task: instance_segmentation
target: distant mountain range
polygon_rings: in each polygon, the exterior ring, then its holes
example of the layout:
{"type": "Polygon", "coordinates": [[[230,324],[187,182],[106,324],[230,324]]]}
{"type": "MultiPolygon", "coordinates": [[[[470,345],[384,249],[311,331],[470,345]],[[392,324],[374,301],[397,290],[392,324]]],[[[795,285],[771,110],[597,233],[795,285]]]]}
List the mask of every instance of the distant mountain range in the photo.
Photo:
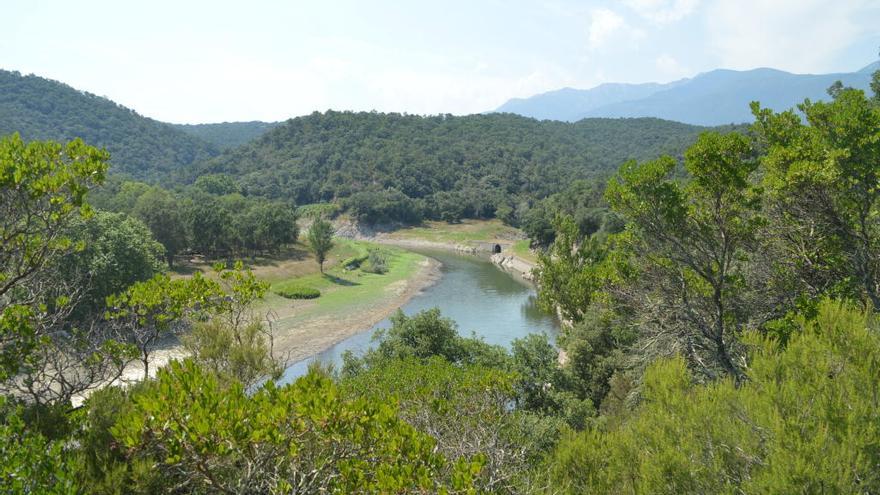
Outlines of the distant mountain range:
{"type": "Polygon", "coordinates": [[[740,71],[721,69],[665,84],[654,83],[630,84],[611,83],[584,90],[566,88],[521,99],[511,99],[494,112],[517,114],[538,119],[573,121],[593,117],[619,118],[652,117],[696,125],[713,126],[752,121],[749,105],[750,101],[759,101],[763,106],[779,111],[792,108],[805,99],[818,100],[828,99],[827,88],[839,80],[846,86],[868,90],[872,73],[880,68],[879,60],[856,72],[831,74],[795,74],[768,68],[740,71]]]}

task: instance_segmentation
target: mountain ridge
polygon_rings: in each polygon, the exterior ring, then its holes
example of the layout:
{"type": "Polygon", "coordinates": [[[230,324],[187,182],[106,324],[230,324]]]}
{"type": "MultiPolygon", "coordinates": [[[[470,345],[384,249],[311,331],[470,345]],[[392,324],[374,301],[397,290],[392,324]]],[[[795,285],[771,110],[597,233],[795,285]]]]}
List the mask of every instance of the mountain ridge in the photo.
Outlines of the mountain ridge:
{"type": "Polygon", "coordinates": [[[764,106],[779,111],[791,108],[807,98],[814,100],[828,100],[827,88],[839,79],[845,85],[868,90],[872,73],[880,67],[880,60],[855,72],[822,74],[796,74],[769,67],[764,67],[746,70],[716,69],[668,83],[607,83],[585,90],[567,88],[538,94],[528,98],[511,99],[495,111],[502,113],[513,113],[542,120],[556,120],[573,122],[585,118],[627,118],[650,117],[696,125],[709,126],[746,123],[750,121],[749,102],[758,101],[764,106]],[[616,93],[608,88],[627,88],[616,93]]]}
{"type": "Polygon", "coordinates": [[[278,124],[255,121],[196,125],[191,126],[166,123],[143,115],[108,98],[75,88],[63,82],[35,75],[0,69],[0,136],[17,133],[25,140],[44,140],[67,141],[79,137],[91,145],[106,148],[111,154],[112,172],[147,180],[157,179],[185,166],[217,156],[224,150],[245,143],[278,124]]]}

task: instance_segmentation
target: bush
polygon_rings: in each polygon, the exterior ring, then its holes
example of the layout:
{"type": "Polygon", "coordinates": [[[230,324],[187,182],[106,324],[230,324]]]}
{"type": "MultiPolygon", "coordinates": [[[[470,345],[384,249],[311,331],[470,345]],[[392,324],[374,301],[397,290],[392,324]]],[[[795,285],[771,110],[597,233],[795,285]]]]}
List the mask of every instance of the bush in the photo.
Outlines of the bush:
{"type": "Polygon", "coordinates": [[[333,203],[314,203],[312,204],[302,205],[297,208],[297,213],[300,217],[305,218],[317,219],[318,218],[333,218],[337,216],[341,208],[339,204],[333,203]]]}
{"type": "Polygon", "coordinates": [[[379,274],[383,274],[388,271],[386,254],[378,248],[371,248],[367,257],[367,263],[361,268],[365,272],[379,274]]]}
{"type": "Polygon", "coordinates": [[[281,287],[272,290],[277,294],[288,299],[313,299],[318,298],[321,294],[319,290],[310,287],[291,285],[287,286],[281,287]]]}
{"type": "Polygon", "coordinates": [[[623,423],[610,422],[607,428],[585,430],[562,441],[551,459],[552,485],[567,493],[878,493],[880,485],[876,467],[880,462],[880,451],[877,447],[877,426],[880,422],[880,336],[875,315],[845,304],[826,300],[820,303],[815,320],[799,319],[799,328],[787,344],[753,333],[745,338],[752,351],[747,380],[738,386],[730,378],[703,385],[697,385],[682,356],[660,360],[651,365],[643,377],[640,404],[623,423]]]}
{"type": "Polygon", "coordinates": [[[352,257],[348,258],[341,263],[341,266],[345,269],[349,270],[353,270],[361,267],[362,264],[367,260],[369,255],[359,255],[352,257]]]}

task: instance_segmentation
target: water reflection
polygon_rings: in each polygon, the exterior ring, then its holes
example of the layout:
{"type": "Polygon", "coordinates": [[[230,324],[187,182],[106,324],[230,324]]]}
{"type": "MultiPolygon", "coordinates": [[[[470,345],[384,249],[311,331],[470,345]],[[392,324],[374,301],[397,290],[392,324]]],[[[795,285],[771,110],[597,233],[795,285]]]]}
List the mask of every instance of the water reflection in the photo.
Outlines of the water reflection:
{"type": "MultiPolygon", "coordinates": [[[[554,340],[558,330],[558,323],[555,318],[539,310],[533,287],[501,270],[484,258],[473,256],[464,256],[442,251],[423,251],[422,253],[437,259],[443,264],[442,279],[411,300],[402,310],[408,315],[434,307],[439,307],[443,315],[456,321],[461,335],[469,336],[473,333],[490,343],[509,347],[513,340],[531,333],[544,333],[554,340]]],[[[370,347],[375,329],[391,327],[387,318],[369,330],[348,338],[315,357],[294,364],[286,370],[282,381],[290,381],[305,373],[310,362],[317,359],[324,363],[341,364],[343,352],[350,350],[357,354],[362,353],[370,347]]]]}

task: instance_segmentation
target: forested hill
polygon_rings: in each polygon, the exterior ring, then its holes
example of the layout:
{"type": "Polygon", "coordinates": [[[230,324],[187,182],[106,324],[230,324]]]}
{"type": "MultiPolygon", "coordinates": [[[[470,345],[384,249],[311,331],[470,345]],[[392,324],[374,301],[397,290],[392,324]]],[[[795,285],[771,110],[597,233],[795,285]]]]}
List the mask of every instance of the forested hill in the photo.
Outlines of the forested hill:
{"type": "Polygon", "coordinates": [[[68,140],[78,137],[92,145],[106,148],[111,153],[112,171],[126,173],[141,179],[153,179],[193,162],[207,159],[218,154],[218,149],[202,140],[164,123],[144,117],[129,109],[102,97],[80,91],[62,83],[31,75],[24,76],[17,72],[0,70],[0,136],[18,132],[26,140],[68,140]]]}
{"type": "Polygon", "coordinates": [[[205,124],[170,124],[174,127],[211,144],[221,150],[225,150],[239,146],[260,136],[269,130],[277,126],[280,122],[272,122],[253,121],[249,122],[229,122],[205,124]]]}
{"type": "MultiPolygon", "coordinates": [[[[441,210],[462,206],[461,215],[473,217],[491,216],[503,205],[514,208],[519,200],[548,196],[576,178],[588,179],[609,174],[628,158],[647,159],[666,153],[679,155],[703,128],[657,119],[589,119],[574,123],[541,121],[509,114],[457,116],[418,116],[397,114],[329,112],[291,119],[254,141],[184,170],[189,181],[200,175],[223,173],[233,177],[244,194],[290,199],[302,204],[350,198],[342,202],[353,209],[380,208],[389,201],[396,208],[421,210],[426,218],[440,216],[441,210]],[[410,205],[402,204],[408,197],[417,201],[410,205]]],[[[373,220],[399,217],[394,212],[365,212],[373,220]]]]}

